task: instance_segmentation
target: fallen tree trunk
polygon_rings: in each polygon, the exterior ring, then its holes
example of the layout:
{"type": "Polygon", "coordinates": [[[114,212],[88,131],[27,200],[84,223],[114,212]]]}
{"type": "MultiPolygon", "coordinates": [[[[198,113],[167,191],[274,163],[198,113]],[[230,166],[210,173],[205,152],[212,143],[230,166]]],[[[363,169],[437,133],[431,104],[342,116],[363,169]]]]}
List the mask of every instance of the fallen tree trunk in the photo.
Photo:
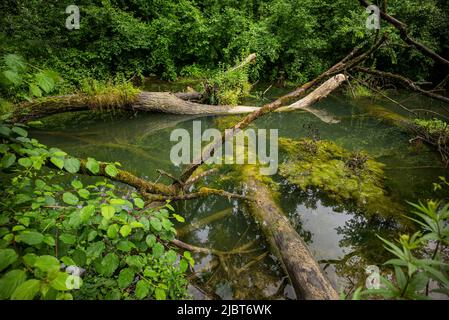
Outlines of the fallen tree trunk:
{"type": "Polygon", "coordinates": [[[292,226],[287,218],[274,200],[270,191],[265,184],[257,179],[257,175],[254,172],[255,167],[246,166],[242,170],[244,180],[248,186],[249,195],[255,197],[257,196],[257,200],[248,202],[249,211],[258,223],[270,246],[271,252],[276,255],[288,276],[296,292],[297,298],[309,300],[335,300],[339,298],[338,294],[311,253],[304,242],[292,226]]]}

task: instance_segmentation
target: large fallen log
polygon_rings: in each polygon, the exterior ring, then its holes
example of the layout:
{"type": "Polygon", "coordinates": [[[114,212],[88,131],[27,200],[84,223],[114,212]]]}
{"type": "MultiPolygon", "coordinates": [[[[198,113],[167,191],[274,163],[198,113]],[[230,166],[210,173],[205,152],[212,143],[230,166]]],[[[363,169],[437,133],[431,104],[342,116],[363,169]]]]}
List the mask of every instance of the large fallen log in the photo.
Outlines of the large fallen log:
{"type": "Polygon", "coordinates": [[[257,197],[257,200],[248,202],[249,211],[258,223],[264,235],[270,246],[271,251],[279,260],[289,278],[295,290],[298,299],[315,300],[322,300],[339,299],[338,294],[305,244],[275,201],[270,191],[266,185],[258,179],[255,171],[255,167],[245,166],[242,170],[243,177],[248,187],[249,196],[257,197]]]}

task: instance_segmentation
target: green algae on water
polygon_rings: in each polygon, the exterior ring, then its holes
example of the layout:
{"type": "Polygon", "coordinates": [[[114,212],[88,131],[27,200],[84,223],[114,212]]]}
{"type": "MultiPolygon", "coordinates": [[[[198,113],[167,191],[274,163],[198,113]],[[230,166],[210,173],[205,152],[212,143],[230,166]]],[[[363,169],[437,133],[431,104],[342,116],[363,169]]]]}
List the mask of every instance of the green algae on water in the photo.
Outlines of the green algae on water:
{"type": "Polygon", "coordinates": [[[279,142],[280,147],[288,153],[288,160],[280,165],[279,172],[289,183],[297,186],[302,190],[315,189],[325,192],[330,197],[339,202],[352,201],[359,210],[367,214],[380,214],[386,216],[402,213],[402,206],[391,199],[384,185],[384,164],[376,161],[364,152],[351,152],[330,141],[323,140],[317,141],[307,138],[295,140],[280,137],[279,142]]]}

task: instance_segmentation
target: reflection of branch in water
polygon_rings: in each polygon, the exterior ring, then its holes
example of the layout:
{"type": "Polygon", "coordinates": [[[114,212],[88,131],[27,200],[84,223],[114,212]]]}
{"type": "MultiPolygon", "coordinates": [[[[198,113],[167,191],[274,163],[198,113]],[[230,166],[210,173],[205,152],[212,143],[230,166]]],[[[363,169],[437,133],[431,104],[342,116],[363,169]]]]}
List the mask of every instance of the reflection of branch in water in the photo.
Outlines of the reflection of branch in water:
{"type": "Polygon", "coordinates": [[[345,255],[343,258],[339,259],[331,259],[319,260],[318,262],[321,264],[325,264],[325,265],[322,270],[326,270],[331,264],[346,264],[348,260],[360,253],[356,250],[351,252],[350,253],[345,255]]]}
{"type": "Polygon", "coordinates": [[[197,221],[192,222],[187,225],[184,226],[177,230],[177,234],[180,236],[191,233],[192,232],[206,225],[208,225],[214,222],[232,214],[232,208],[227,208],[225,209],[220,211],[213,214],[207,216],[197,221]]]}

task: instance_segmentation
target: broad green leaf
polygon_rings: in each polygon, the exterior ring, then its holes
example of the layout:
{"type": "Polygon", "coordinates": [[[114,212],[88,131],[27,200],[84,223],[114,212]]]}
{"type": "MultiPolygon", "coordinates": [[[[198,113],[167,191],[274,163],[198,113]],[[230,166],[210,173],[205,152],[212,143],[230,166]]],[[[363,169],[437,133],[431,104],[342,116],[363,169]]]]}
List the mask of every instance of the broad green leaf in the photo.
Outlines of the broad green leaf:
{"type": "Polygon", "coordinates": [[[137,207],[142,209],[143,208],[145,204],[143,200],[140,198],[134,198],[133,201],[134,199],[134,203],[137,207]]]}
{"type": "Polygon", "coordinates": [[[0,164],[2,168],[7,168],[11,166],[15,161],[16,160],[16,156],[15,155],[10,153],[6,153],[2,158],[0,164]]]}
{"type": "Polygon", "coordinates": [[[101,264],[101,274],[106,277],[111,277],[117,268],[119,264],[119,259],[116,254],[112,253],[109,253],[102,259],[101,264]]]}
{"type": "Polygon", "coordinates": [[[42,243],[43,239],[44,241],[44,237],[41,233],[32,231],[24,231],[17,235],[16,237],[16,241],[25,243],[29,245],[36,245],[42,243]]]}
{"type": "Polygon", "coordinates": [[[166,294],[165,290],[164,290],[160,288],[156,288],[155,291],[155,296],[156,300],[166,300],[166,294]]]}
{"type": "Polygon", "coordinates": [[[71,183],[72,187],[76,189],[80,189],[83,188],[83,185],[81,181],[77,180],[73,180],[71,183]]]}
{"type": "Polygon", "coordinates": [[[160,231],[162,230],[162,226],[161,222],[158,218],[154,218],[154,217],[150,219],[150,224],[155,230],[159,232],[160,231]]]}
{"type": "Polygon", "coordinates": [[[61,241],[67,244],[75,244],[77,240],[77,238],[73,235],[65,233],[64,233],[60,235],[59,238],[61,241]]]}
{"type": "Polygon", "coordinates": [[[164,252],[164,248],[162,244],[158,242],[159,243],[154,244],[154,246],[152,248],[152,253],[154,257],[154,258],[158,258],[162,256],[164,252]]]}
{"type": "Polygon", "coordinates": [[[24,167],[27,168],[31,167],[33,163],[31,159],[29,158],[20,158],[18,161],[19,164],[24,167]]]}
{"type": "Polygon", "coordinates": [[[123,289],[127,288],[131,284],[134,279],[135,275],[134,270],[133,272],[130,268],[126,268],[122,270],[121,271],[118,278],[118,284],[121,289],[123,289]]]}
{"type": "Polygon", "coordinates": [[[14,126],[11,130],[17,134],[22,137],[26,137],[28,136],[28,132],[24,129],[20,127],[14,126]]]}
{"type": "Polygon", "coordinates": [[[120,234],[124,237],[126,237],[131,233],[132,229],[130,225],[123,225],[120,229],[120,234]]]}
{"type": "Polygon", "coordinates": [[[141,299],[143,299],[147,297],[149,293],[150,286],[148,282],[144,280],[139,280],[136,285],[135,292],[136,298],[141,299]]]}
{"type": "Polygon", "coordinates": [[[115,212],[115,208],[113,206],[107,205],[105,205],[101,207],[101,213],[103,217],[107,219],[110,219],[114,216],[115,212]]]}
{"type": "Polygon", "coordinates": [[[55,81],[44,72],[40,72],[35,75],[35,81],[38,86],[44,91],[47,93],[49,93],[54,89],[55,85],[55,81]]]}
{"type": "Polygon", "coordinates": [[[88,170],[94,174],[96,174],[98,173],[100,168],[99,164],[96,160],[92,158],[88,158],[87,162],[86,163],[86,167],[88,170]]]}
{"type": "Polygon", "coordinates": [[[4,270],[6,268],[13,263],[18,259],[18,256],[14,249],[0,249],[0,271],[4,270]]]}
{"type": "Polygon", "coordinates": [[[90,191],[86,189],[80,189],[76,192],[78,192],[79,196],[83,198],[84,199],[89,199],[90,195],[90,191]]]}
{"type": "Polygon", "coordinates": [[[12,70],[6,70],[2,72],[2,73],[4,77],[10,85],[17,85],[21,84],[22,80],[22,77],[16,72],[12,70]]]}
{"type": "Polygon", "coordinates": [[[153,246],[156,242],[156,237],[152,234],[151,234],[147,236],[145,241],[149,248],[152,248],[153,246]]]}
{"type": "Polygon", "coordinates": [[[88,205],[84,207],[80,210],[80,217],[82,221],[83,222],[85,223],[89,221],[89,220],[92,216],[95,211],[95,206],[93,205],[88,205]]]}
{"type": "Polygon", "coordinates": [[[80,162],[78,159],[74,158],[68,158],[64,160],[64,167],[68,172],[73,174],[78,172],[80,168],[80,162]]]}
{"type": "Polygon", "coordinates": [[[26,274],[25,271],[21,270],[12,270],[5,274],[0,280],[0,299],[2,300],[9,299],[12,294],[18,286],[25,282],[26,278],[26,274]]]}
{"type": "Polygon", "coordinates": [[[50,283],[51,287],[55,289],[55,290],[64,291],[69,290],[69,288],[67,286],[69,274],[68,274],[65,272],[58,272],[58,273],[55,279],[53,279],[50,283]]]}
{"type": "Polygon", "coordinates": [[[110,164],[108,164],[107,166],[106,164],[105,170],[106,174],[112,177],[114,177],[118,174],[118,170],[117,169],[114,165],[110,164]]]}
{"type": "Polygon", "coordinates": [[[48,255],[44,255],[36,258],[36,260],[34,264],[34,267],[38,268],[43,271],[46,272],[60,269],[60,264],[58,259],[52,256],[48,255]]]}
{"type": "Polygon", "coordinates": [[[31,279],[26,281],[17,287],[11,296],[11,300],[32,300],[36,295],[39,291],[40,287],[40,281],[35,279],[31,279]]]}
{"type": "Polygon", "coordinates": [[[37,97],[42,97],[42,92],[40,88],[34,83],[30,83],[32,84],[29,84],[29,90],[31,95],[37,97]]]}
{"type": "Polygon", "coordinates": [[[70,192],[65,192],[62,198],[64,202],[70,205],[74,205],[78,204],[79,200],[77,196],[70,192]]]}
{"type": "Polygon", "coordinates": [[[118,224],[112,224],[114,225],[110,225],[107,230],[107,236],[112,239],[114,239],[116,238],[120,228],[118,224]]]}
{"type": "Polygon", "coordinates": [[[26,70],[27,68],[26,62],[24,60],[22,56],[15,54],[6,54],[4,57],[4,61],[7,66],[12,70],[17,72],[21,72],[26,70]]]}
{"type": "Polygon", "coordinates": [[[52,157],[50,159],[51,163],[52,163],[57,167],[60,169],[62,169],[64,165],[64,160],[60,158],[52,157]]]}

